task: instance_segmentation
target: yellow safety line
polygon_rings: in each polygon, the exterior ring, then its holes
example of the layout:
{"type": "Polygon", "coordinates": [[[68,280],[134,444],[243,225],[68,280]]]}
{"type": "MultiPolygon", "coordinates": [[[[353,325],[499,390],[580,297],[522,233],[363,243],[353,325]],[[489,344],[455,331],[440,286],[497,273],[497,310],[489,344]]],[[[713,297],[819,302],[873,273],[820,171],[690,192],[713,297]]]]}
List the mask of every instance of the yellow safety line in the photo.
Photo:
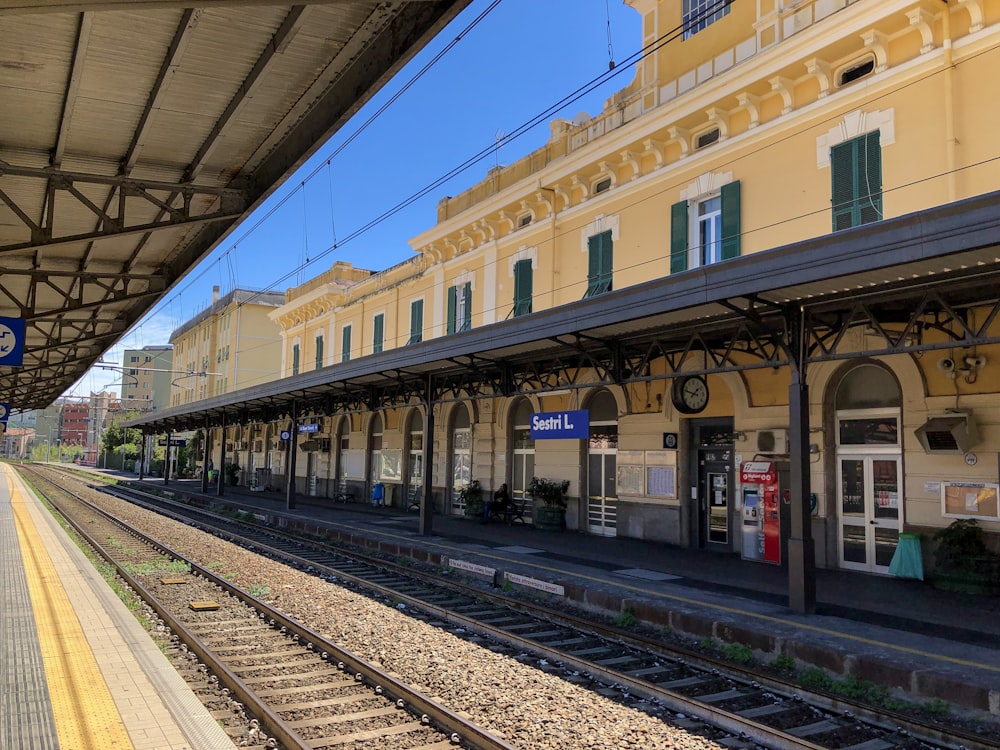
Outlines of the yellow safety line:
{"type": "Polygon", "coordinates": [[[133,746],[98,666],[73,607],[36,528],[31,519],[22,494],[12,481],[7,468],[8,484],[29,592],[31,599],[56,729],[60,747],[72,750],[133,750],[133,746]]]}
{"type": "MultiPolygon", "coordinates": [[[[871,645],[958,665],[977,668],[1000,673],[999,667],[877,640],[809,624],[803,622],[712,603],[692,598],[651,590],[621,582],[613,581],[616,587],[662,599],[671,600],[750,618],[823,634],[854,642],[871,645]]],[[[559,575],[600,583],[610,583],[606,579],[551,567],[536,563],[480,551],[471,551],[441,543],[424,542],[429,546],[464,555],[474,555],[507,562],[513,562],[531,568],[559,575]]],[[[381,530],[372,530],[375,535],[379,535],[401,542],[413,543],[412,537],[397,535],[381,530]]],[[[357,533],[358,529],[347,524],[327,523],[357,533]]]]}

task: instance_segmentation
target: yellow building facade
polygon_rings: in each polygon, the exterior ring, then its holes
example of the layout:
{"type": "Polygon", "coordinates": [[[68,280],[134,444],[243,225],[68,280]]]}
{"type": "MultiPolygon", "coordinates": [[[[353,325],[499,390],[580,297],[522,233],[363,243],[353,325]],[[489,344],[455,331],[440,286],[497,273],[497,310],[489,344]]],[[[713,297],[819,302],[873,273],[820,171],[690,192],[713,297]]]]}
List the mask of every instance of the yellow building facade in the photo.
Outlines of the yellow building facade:
{"type": "Polygon", "coordinates": [[[219,297],[219,287],[214,287],[212,305],[173,331],[169,340],[173,347],[173,373],[170,383],[170,407],[181,406],[211,397],[269,382],[280,376],[283,340],[280,332],[268,315],[285,301],[284,294],[237,289],[219,297]]]}
{"type": "MultiPolygon", "coordinates": [[[[338,262],[325,274],[293,290],[271,316],[282,331],[282,375],[291,376],[491,324],[742,257],[988,193],[1000,185],[1000,164],[994,124],[1000,121],[1000,98],[993,95],[1000,66],[1000,0],[898,2],[894,0],[762,0],[727,4],[689,0],[629,0],[642,19],[643,49],[633,80],[595,116],[554,121],[547,144],[512,164],[492,169],[482,183],[439,203],[437,224],[413,238],[414,258],[376,273],[338,262]]],[[[789,369],[761,367],[591,389],[448,401],[437,406],[435,434],[424,436],[421,406],[326,416],[297,473],[309,493],[369,495],[376,481],[389,486],[391,502],[403,506],[427,480],[433,483],[439,512],[462,513],[459,489],[475,478],[489,491],[506,482],[523,498],[532,475],[570,481],[569,529],[749,554],[755,537],[743,535],[748,509],[739,465],[755,459],[774,462],[780,473],[787,456],[789,369]],[[586,440],[533,440],[529,430],[532,414],[586,410],[590,437],[586,440]],[[436,460],[429,473],[421,463],[423,440],[434,440],[436,460]]],[[[997,491],[1000,438],[1000,350],[982,347],[909,355],[835,357],[810,368],[810,453],[816,564],[885,574],[902,531],[932,531],[959,517],[975,517],[990,533],[1000,533],[997,491]],[[937,433],[959,435],[947,450],[934,446],[937,433]]],[[[253,461],[280,474],[284,453],[273,435],[253,461]]],[[[836,344],[848,352],[864,352],[870,331],[855,325],[836,344]]],[[[995,335],[999,324],[984,310],[970,307],[960,318],[995,335]]],[[[947,343],[949,332],[927,321],[922,340],[947,343]]],[[[654,361],[653,375],[668,373],[654,361]]]]}

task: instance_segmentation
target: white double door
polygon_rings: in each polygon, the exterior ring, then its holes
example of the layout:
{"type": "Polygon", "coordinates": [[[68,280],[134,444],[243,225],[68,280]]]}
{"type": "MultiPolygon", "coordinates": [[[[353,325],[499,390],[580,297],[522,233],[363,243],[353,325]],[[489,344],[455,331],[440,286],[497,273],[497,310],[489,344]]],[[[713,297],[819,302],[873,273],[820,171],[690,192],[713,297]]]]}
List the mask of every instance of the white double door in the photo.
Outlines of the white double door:
{"type": "Polygon", "coordinates": [[[903,504],[901,458],[898,452],[881,454],[875,449],[862,452],[838,451],[838,503],[840,530],[840,563],[843,568],[886,574],[896,548],[903,520],[902,513],[903,504]]]}

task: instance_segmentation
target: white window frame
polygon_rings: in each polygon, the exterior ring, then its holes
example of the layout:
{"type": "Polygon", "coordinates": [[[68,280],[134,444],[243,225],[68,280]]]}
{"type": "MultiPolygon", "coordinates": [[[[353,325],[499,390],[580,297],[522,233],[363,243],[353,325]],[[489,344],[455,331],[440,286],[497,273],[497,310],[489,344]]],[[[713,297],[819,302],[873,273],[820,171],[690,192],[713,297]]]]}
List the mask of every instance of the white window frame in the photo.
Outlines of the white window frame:
{"type": "Polygon", "coordinates": [[[690,229],[689,248],[689,269],[713,264],[721,261],[722,245],[722,214],[721,191],[712,195],[691,202],[689,208],[689,225],[690,229]],[[710,236],[707,242],[703,242],[703,227],[708,227],[710,236]],[[714,201],[715,206],[709,213],[702,214],[703,209],[714,201]]]}

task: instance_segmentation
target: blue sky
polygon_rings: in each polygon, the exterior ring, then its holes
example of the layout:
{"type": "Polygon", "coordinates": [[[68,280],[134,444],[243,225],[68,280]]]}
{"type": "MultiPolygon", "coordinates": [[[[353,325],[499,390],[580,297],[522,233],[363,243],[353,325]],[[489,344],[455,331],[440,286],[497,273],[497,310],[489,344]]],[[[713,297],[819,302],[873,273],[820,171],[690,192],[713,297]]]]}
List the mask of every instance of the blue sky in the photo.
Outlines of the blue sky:
{"type": "MultiPolygon", "coordinates": [[[[550,120],[600,112],[607,97],[631,83],[635,67],[618,65],[612,79],[542,120],[524,134],[496,149],[497,138],[506,137],[609,69],[609,28],[614,61],[621,62],[640,48],[640,16],[621,0],[504,0],[358,135],[358,129],[491,4],[492,0],[476,0],[400,72],[256,212],[187,276],[102,358],[120,364],[123,349],[167,343],[172,330],[210,305],[212,286],[284,290],[326,271],[336,259],[378,272],[413,255],[408,240],[435,224],[437,203],[442,197],[459,193],[482,180],[491,166],[512,162],[547,142],[550,120]],[[488,156],[391,217],[345,243],[346,239],[398,204],[409,199],[482,150],[489,150],[488,156]]],[[[66,395],[83,396],[104,388],[119,390],[120,377],[111,371],[92,369],[66,395]]]]}

